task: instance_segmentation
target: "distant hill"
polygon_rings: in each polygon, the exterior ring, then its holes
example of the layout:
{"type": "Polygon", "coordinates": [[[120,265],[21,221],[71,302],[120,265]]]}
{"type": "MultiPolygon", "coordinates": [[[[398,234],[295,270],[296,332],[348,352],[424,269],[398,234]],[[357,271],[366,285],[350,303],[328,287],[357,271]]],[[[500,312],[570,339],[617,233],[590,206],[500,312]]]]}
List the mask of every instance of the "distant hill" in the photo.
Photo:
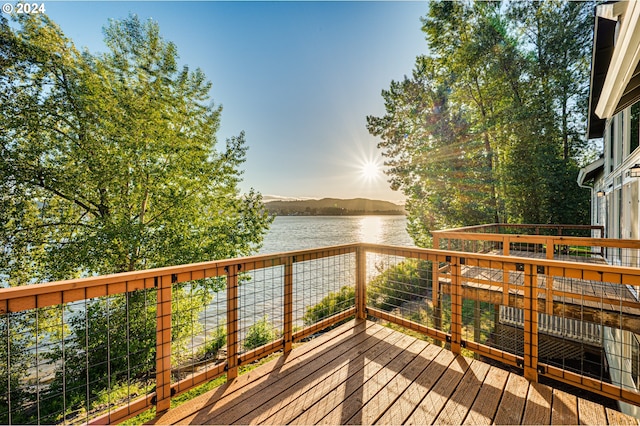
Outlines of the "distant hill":
{"type": "Polygon", "coordinates": [[[365,199],[361,198],[351,199],[345,199],[325,198],[318,200],[274,201],[265,202],[265,206],[268,211],[276,215],[367,215],[404,215],[405,211],[402,206],[386,201],[365,199]]]}

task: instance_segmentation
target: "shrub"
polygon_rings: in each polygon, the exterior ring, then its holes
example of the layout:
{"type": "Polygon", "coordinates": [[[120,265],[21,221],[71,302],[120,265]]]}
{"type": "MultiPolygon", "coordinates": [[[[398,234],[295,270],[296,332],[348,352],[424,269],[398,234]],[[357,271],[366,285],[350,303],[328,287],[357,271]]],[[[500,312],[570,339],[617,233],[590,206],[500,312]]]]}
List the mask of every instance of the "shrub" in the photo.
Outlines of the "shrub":
{"type": "Polygon", "coordinates": [[[269,323],[266,314],[262,319],[253,324],[248,330],[243,343],[243,348],[246,350],[251,350],[266,344],[276,339],[278,335],[277,330],[269,323]]]}
{"type": "Polygon", "coordinates": [[[377,268],[381,273],[370,282],[367,286],[368,305],[384,310],[389,311],[409,301],[428,297],[431,286],[431,262],[410,259],[385,269],[382,265],[377,268]]]}
{"type": "Polygon", "coordinates": [[[226,326],[220,324],[210,336],[204,347],[205,355],[213,357],[217,356],[218,351],[226,345],[227,341],[226,326]]]}
{"type": "Polygon", "coordinates": [[[343,311],[354,305],[355,301],[355,288],[348,286],[344,286],[337,292],[332,292],[321,300],[318,304],[307,308],[305,313],[303,319],[305,325],[311,325],[322,320],[323,319],[335,314],[343,311]]]}

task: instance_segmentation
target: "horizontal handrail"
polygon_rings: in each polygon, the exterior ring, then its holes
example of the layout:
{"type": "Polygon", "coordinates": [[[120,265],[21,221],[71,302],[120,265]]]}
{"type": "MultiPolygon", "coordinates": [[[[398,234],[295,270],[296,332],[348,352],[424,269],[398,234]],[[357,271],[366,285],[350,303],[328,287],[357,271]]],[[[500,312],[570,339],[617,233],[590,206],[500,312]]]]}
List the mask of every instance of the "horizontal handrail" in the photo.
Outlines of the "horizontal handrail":
{"type": "Polygon", "coordinates": [[[560,236],[565,230],[590,231],[598,231],[600,237],[604,237],[604,226],[600,225],[586,225],[564,224],[518,224],[496,223],[490,224],[475,225],[449,229],[432,231],[432,234],[445,234],[453,232],[458,232],[473,233],[482,231],[489,233],[506,234],[505,230],[511,230],[518,231],[523,229],[532,230],[535,235],[540,234],[540,230],[553,230],[557,231],[556,235],[560,236]]]}
{"type": "MultiPolygon", "coordinates": [[[[559,315],[575,328],[585,319],[594,324],[630,331],[640,330],[640,309],[636,301],[622,298],[619,293],[587,294],[576,282],[582,280],[620,290],[626,285],[640,286],[640,269],[633,267],[481,253],[471,253],[449,250],[358,243],[289,252],[221,260],[64,281],[0,289],[0,316],[96,298],[152,289],[157,296],[155,390],[122,408],[115,408],[101,417],[88,419],[89,422],[116,422],[135,415],[155,404],[158,412],[168,409],[172,397],[225,373],[228,380],[236,376],[239,367],[275,351],[289,351],[293,342],[303,339],[330,325],[354,315],[362,318],[368,315],[398,324],[449,344],[452,351],[459,353],[464,349],[523,368],[526,377],[533,381],[543,375],[611,397],[640,405],[640,394],[541,361],[538,356],[538,333],[546,330],[540,319],[559,315]],[[214,277],[224,277],[226,288],[226,355],[224,361],[172,382],[172,315],[173,285],[214,277]],[[295,328],[293,318],[294,266],[304,262],[323,261],[344,255],[353,256],[345,263],[353,282],[353,301],[341,311],[301,328],[295,328]],[[242,287],[242,274],[274,267],[283,268],[281,287],[283,298],[283,327],[281,336],[256,348],[240,352],[240,309],[238,301],[242,287]],[[435,325],[430,325],[372,305],[368,300],[369,284],[392,263],[371,261],[368,256],[383,256],[427,262],[432,267],[428,291],[410,296],[429,301],[434,308],[435,325]],[[523,354],[513,353],[464,336],[462,321],[463,299],[524,310],[521,321],[525,339],[523,354]],[[451,325],[449,330],[443,329],[436,316],[446,309],[450,311],[451,325]],[[474,274],[475,269],[484,271],[490,278],[474,274]],[[450,300],[448,307],[443,305],[444,300],[450,300]]],[[[603,246],[614,243],[608,240],[588,238],[482,234],[469,234],[470,238],[498,238],[490,241],[529,241],[537,244],[603,246]]],[[[625,240],[620,243],[640,248],[640,242],[625,240]]],[[[336,281],[348,283],[346,276],[339,276],[336,281]]],[[[336,268],[333,263],[321,268],[336,268]]],[[[458,236],[458,231],[448,234],[458,236]]]]}
{"type": "Polygon", "coordinates": [[[0,288],[0,314],[56,305],[90,298],[124,293],[147,288],[158,287],[158,280],[162,277],[172,277],[172,284],[225,275],[225,268],[235,265],[241,265],[243,271],[275,266],[284,265],[288,258],[295,257],[297,262],[312,260],[348,253],[355,253],[359,244],[346,244],[334,246],[288,252],[211,261],[105,275],[5,288],[0,288]]]}

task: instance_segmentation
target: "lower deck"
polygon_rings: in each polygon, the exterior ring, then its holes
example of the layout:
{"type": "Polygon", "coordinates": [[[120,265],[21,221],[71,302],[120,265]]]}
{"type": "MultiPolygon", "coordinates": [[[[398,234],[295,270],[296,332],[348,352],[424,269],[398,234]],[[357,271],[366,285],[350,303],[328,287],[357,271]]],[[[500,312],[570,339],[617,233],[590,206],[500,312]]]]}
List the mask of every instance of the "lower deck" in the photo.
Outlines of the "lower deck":
{"type": "Polygon", "coordinates": [[[265,364],[233,380],[157,417],[153,423],[166,424],[456,424],[638,424],[638,420],[599,404],[542,384],[529,382],[521,376],[481,361],[460,356],[438,346],[369,321],[352,320],[337,328],[295,348],[287,355],[265,364]]]}

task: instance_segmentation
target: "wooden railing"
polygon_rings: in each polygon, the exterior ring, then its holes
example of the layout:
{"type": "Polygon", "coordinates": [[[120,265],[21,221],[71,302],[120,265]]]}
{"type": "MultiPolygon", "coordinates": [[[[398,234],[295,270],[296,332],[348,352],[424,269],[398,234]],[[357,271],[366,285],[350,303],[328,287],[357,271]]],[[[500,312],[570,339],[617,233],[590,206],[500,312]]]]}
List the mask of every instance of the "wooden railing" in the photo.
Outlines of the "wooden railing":
{"type": "Polygon", "coordinates": [[[561,365],[541,361],[538,355],[541,334],[538,319],[540,313],[597,324],[628,333],[636,333],[640,328],[640,304],[634,299],[621,299],[619,295],[624,291],[626,285],[640,286],[640,269],[605,265],[475,253],[465,253],[439,250],[405,249],[366,245],[367,252],[396,256],[430,262],[432,266],[432,304],[435,318],[432,326],[409,319],[392,311],[385,311],[367,306],[367,314],[408,328],[438,340],[447,342],[451,351],[458,354],[464,350],[520,368],[527,379],[536,381],[543,376],[625,402],[640,405],[640,392],[565,368],[561,365]],[[494,305],[497,313],[500,305],[524,309],[523,348],[521,354],[504,350],[463,331],[463,304],[464,300],[494,305]],[[445,310],[450,317],[450,330],[444,330],[442,315],[445,310]],[[582,285],[600,288],[594,294],[586,294],[582,285]],[[482,272],[493,276],[488,278],[482,272]]]}
{"type": "Polygon", "coordinates": [[[577,225],[540,225],[518,224],[490,224],[447,230],[433,231],[433,248],[440,249],[480,253],[498,253],[508,256],[513,252],[519,256],[542,256],[547,259],[568,260],[579,262],[603,262],[616,265],[636,267],[640,266],[640,240],[624,239],[610,239],[598,237],[583,237],[562,235],[572,231],[585,231],[601,235],[603,234],[603,226],[577,225]],[[551,230],[550,235],[526,234],[520,233],[527,230],[531,231],[551,230]]]}
{"type": "Polygon", "coordinates": [[[493,223],[489,224],[475,225],[444,230],[431,231],[432,233],[441,235],[449,233],[456,233],[460,232],[469,233],[517,234],[530,235],[579,236],[600,238],[604,237],[604,226],[598,225],[549,224],[519,224],[493,223]]]}
{"type": "MultiPolygon", "coordinates": [[[[597,378],[541,361],[538,356],[539,338],[538,313],[582,320],[625,331],[640,331],[640,310],[637,302],[617,297],[605,289],[640,285],[640,269],[636,268],[488,254],[364,244],[352,244],[309,250],[201,263],[6,289],[0,289],[0,319],[12,314],[80,301],[149,289],[156,292],[155,389],[137,400],[133,395],[123,407],[109,407],[108,412],[92,417],[61,420],[95,423],[116,423],[155,406],[158,412],[170,409],[171,398],[224,374],[230,380],[237,376],[239,367],[276,351],[289,352],[293,343],[351,316],[376,318],[403,326],[445,343],[455,353],[468,351],[521,368],[528,380],[537,381],[541,375],[623,401],[640,405],[640,394],[597,378]],[[172,329],[173,289],[176,284],[222,276],[226,283],[226,355],[224,360],[179,380],[172,379],[172,329]],[[265,345],[249,350],[241,351],[241,310],[239,305],[243,273],[275,267],[283,270],[282,277],[276,280],[282,291],[282,329],[279,337],[265,345]],[[524,350],[516,353],[496,347],[478,333],[470,336],[465,328],[463,305],[465,301],[524,308],[524,350]],[[298,277],[296,266],[308,262],[322,262],[320,270],[327,272],[338,287],[346,286],[354,289],[354,297],[349,306],[314,323],[300,327],[301,313],[294,309],[299,292],[310,284],[298,277]],[[392,309],[382,309],[368,302],[374,291],[381,291],[394,280],[380,281],[380,265],[390,268],[408,260],[424,263],[431,271],[430,275],[418,278],[425,281],[424,290],[411,294],[405,293],[392,309]],[[402,313],[406,300],[428,303],[434,310],[428,321],[402,313]],[[567,287],[566,281],[582,280],[602,286],[601,294],[586,294],[575,285],[567,287]],[[472,271],[487,272],[483,276],[472,271]],[[451,319],[443,321],[443,313],[451,319]]],[[[558,244],[541,236],[532,238],[535,244],[558,244]]],[[[13,400],[8,412],[19,409],[21,402],[13,400]]],[[[323,289],[325,296],[336,289],[323,289]]],[[[313,280],[325,280],[317,274],[313,280]]],[[[116,346],[125,342],[110,342],[116,346]]]]}
{"type": "MultiPolygon", "coordinates": [[[[336,322],[355,315],[357,306],[364,306],[363,293],[356,294],[356,302],[353,306],[310,326],[294,330],[293,311],[293,264],[349,255],[361,257],[362,252],[358,244],[347,245],[278,254],[215,261],[64,281],[0,289],[0,319],[5,320],[9,315],[98,298],[147,290],[156,291],[155,389],[143,397],[129,401],[124,407],[109,407],[107,412],[96,417],[78,418],[72,420],[96,424],[115,423],[134,416],[154,406],[158,412],[169,409],[171,398],[224,374],[229,381],[238,375],[238,368],[276,351],[290,352],[293,341],[298,341],[336,322]],[[226,357],[225,361],[172,383],[172,370],[177,367],[172,364],[172,289],[177,284],[222,276],[226,283],[226,357]],[[250,271],[278,267],[284,270],[283,283],[283,324],[282,336],[274,341],[254,349],[241,352],[239,345],[239,278],[250,271]]],[[[12,410],[23,405],[23,401],[11,401],[10,389],[6,390],[10,421],[12,410]]],[[[114,345],[123,345],[127,342],[109,342],[114,345]]],[[[6,362],[9,371],[8,359],[0,360],[0,364],[6,362]]],[[[42,417],[39,412],[36,417],[39,423],[42,417]]],[[[10,347],[11,343],[8,339],[5,346],[10,347]]],[[[14,332],[7,329],[7,336],[14,332]]],[[[63,418],[61,422],[66,423],[69,419],[63,418]]]]}

